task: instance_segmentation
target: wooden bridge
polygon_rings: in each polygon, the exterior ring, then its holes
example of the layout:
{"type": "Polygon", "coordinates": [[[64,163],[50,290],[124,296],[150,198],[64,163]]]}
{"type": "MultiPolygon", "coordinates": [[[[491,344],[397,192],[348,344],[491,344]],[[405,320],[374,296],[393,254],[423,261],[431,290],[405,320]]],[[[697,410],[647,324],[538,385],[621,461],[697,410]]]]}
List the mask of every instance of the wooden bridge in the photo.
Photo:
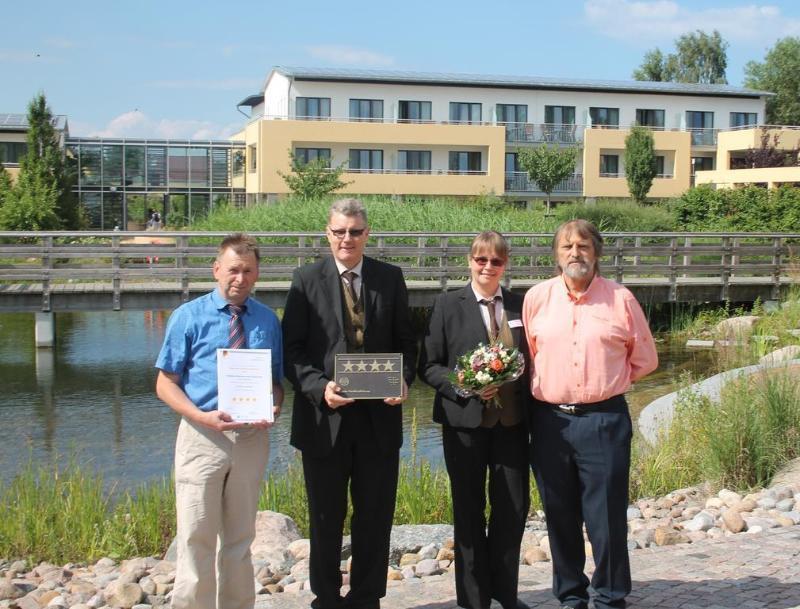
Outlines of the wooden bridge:
{"type": "MultiPolygon", "coordinates": [[[[218,246],[226,232],[0,232],[0,312],[25,311],[44,313],[81,310],[170,309],[214,287],[210,269],[218,246]]],[[[782,291],[800,277],[800,268],[795,261],[800,234],[746,233],[606,233],[601,273],[628,286],[643,304],[667,302],[741,302],[778,299],[782,291]]],[[[366,254],[395,264],[403,268],[410,292],[410,306],[429,306],[438,292],[463,285],[468,280],[467,255],[473,234],[453,233],[371,233],[366,254]]],[[[330,253],[323,233],[251,233],[260,243],[262,258],[256,297],[277,309],[283,306],[293,269],[330,253]]],[[[550,234],[508,233],[513,258],[505,273],[506,286],[519,292],[554,274],[550,234]]]]}

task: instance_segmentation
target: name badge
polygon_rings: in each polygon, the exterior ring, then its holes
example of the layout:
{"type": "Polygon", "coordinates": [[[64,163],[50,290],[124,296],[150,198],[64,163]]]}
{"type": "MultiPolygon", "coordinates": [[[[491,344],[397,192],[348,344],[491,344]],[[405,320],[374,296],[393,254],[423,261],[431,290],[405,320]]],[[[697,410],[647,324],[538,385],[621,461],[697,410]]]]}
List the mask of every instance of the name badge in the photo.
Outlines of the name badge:
{"type": "Polygon", "coordinates": [[[509,328],[518,328],[523,326],[523,323],[521,319],[513,319],[508,321],[509,328]]]}

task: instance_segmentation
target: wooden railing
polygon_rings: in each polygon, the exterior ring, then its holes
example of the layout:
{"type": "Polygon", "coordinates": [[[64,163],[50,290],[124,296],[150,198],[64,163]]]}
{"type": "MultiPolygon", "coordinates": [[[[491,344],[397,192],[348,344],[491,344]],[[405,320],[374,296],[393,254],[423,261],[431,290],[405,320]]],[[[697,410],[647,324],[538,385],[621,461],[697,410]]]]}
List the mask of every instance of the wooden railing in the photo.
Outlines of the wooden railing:
{"type": "MultiPolygon", "coordinates": [[[[217,245],[227,232],[0,232],[0,293],[12,290],[35,290],[42,297],[42,310],[48,311],[52,291],[99,290],[113,293],[115,309],[123,292],[147,286],[167,286],[188,298],[193,284],[208,283],[217,245]]],[[[668,290],[663,300],[676,300],[680,286],[694,283],[716,286],[721,300],[728,299],[731,284],[756,284],[769,287],[772,298],[778,298],[781,287],[792,282],[796,249],[800,244],[800,234],[743,233],[606,233],[604,254],[601,263],[603,275],[632,286],[657,286],[668,290]]],[[[366,254],[400,265],[412,289],[441,291],[464,283],[468,276],[466,258],[474,233],[371,233],[366,254]]],[[[330,253],[323,233],[250,233],[259,241],[262,256],[260,278],[265,284],[289,282],[293,269],[330,253]]],[[[550,234],[514,233],[506,235],[511,244],[512,259],[504,277],[508,286],[522,288],[554,275],[550,234]]]]}

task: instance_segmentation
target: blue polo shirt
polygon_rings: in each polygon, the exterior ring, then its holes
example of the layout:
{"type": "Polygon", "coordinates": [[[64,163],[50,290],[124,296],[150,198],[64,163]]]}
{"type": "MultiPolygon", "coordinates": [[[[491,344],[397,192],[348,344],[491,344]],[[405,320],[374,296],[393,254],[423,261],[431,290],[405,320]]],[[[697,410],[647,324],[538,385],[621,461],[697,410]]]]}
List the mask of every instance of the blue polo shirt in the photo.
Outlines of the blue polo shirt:
{"type": "MultiPolygon", "coordinates": [[[[166,372],[180,375],[180,385],[191,401],[203,411],[217,410],[217,348],[227,348],[230,314],[226,308],[227,303],[216,288],[210,293],[182,305],[172,312],[167,325],[164,342],[154,367],[166,372]]],[[[283,377],[282,338],[279,320],[270,308],[250,297],[245,301],[246,311],[242,317],[248,348],[271,349],[272,373],[273,381],[279,383],[283,377]]]]}

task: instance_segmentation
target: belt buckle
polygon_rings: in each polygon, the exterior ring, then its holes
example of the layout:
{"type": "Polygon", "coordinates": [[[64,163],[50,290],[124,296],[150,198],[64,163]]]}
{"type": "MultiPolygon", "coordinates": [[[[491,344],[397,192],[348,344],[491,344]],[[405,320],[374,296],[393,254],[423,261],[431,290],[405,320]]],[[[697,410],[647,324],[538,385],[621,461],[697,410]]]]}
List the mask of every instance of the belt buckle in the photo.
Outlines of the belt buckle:
{"type": "Polygon", "coordinates": [[[577,410],[575,405],[573,404],[559,404],[558,407],[561,411],[572,415],[576,414],[577,410]]]}

